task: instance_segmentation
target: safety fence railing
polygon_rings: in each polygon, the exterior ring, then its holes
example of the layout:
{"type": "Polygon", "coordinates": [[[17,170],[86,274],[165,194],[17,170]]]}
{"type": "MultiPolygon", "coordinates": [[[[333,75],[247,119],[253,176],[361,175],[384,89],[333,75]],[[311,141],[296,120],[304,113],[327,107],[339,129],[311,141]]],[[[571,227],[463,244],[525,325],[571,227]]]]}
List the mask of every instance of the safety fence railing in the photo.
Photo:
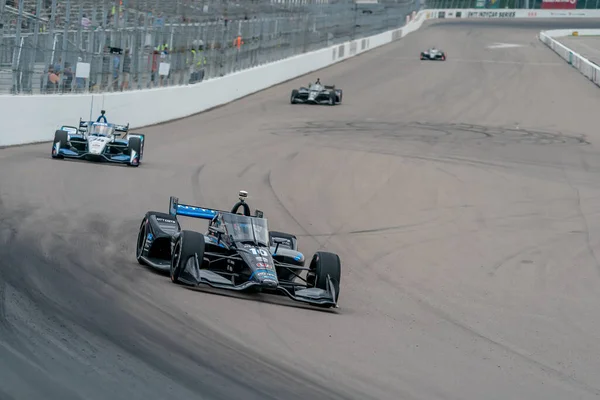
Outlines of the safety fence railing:
{"type": "MultiPolygon", "coordinates": [[[[576,30],[554,30],[552,31],[540,32],[539,36],[539,40],[543,42],[569,64],[598,86],[600,86],[600,67],[596,64],[578,53],[567,47],[554,38],[556,37],[575,36],[585,36],[584,32],[576,30]]],[[[588,35],[596,36],[600,35],[600,29],[594,30],[586,29],[588,35]]]]}
{"type": "Polygon", "coordinates": [[[416,0],[396,1],[381,1],[377,4],[358,4],[350,0],[331,3],[327,0],[298,1],[286,0],[247,0],[243,2],[208,0],[176,0],[171,3],[173,9],[169,15],[166,1],[138,0],[138,9],[132,0],[123,5],[120,0],[15,0],[0,10],[0,19],[5,22],[16,16],[16,26],[3,25],[0,46],[0,93],[27,94],[45,94],[118,91],[191,84],[244,69],[393,29],[404,25],[407,15],[420,8],[416,0]]]}

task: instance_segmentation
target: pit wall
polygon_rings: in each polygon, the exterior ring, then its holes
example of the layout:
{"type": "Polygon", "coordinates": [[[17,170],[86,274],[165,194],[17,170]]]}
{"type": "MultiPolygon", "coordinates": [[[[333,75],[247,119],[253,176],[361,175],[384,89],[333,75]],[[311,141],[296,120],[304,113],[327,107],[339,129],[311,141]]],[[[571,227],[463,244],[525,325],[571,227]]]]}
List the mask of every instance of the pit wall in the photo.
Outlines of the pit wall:
{"type": "MultiPolygon", "coordinates": [[[[110,123],[129,124],[134,129],[185,117],[222,105],[286,81],[312,72],[398,40],[420,28],[426,20],[444,18],[512,19],[517,18],[600,18],[600,10],[565,11],[559,10],[518,10],[444,9],[440,10],[422,10],[407,17],[407,23],[404,27],[330,47],[241,71],[226,76],[188,85],[114,93],[58,95],[0,95],[0,106],[4,126],[0,134],[0,146],[7,146],[52,141],[55,130],[62,125],[76,125],[80,119],[96,119],[101,109],[105,109],[110,123]]],[[[581,64],[583,60],[574,62],[581,64]]]]}
{"type": "Polygon", "coordinates": [[[571,36],[600,36],[600,29],[572,29],[566,30],[562,30],[552,30],[540,32],[538,38],[574,68],[589,79],[598,86],[600,86],[600,67],[594,63],[562,44],[558,42],[555,38],[571,36]]]}

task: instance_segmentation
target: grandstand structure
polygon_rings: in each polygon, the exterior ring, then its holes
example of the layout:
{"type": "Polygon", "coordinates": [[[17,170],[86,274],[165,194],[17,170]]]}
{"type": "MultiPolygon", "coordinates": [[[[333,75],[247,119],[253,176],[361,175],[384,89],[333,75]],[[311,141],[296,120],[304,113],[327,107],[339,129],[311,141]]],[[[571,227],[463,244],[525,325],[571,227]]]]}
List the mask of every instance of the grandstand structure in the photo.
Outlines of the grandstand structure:
{"type": "Polygon", "coordinates": [[[419,0],[135,0],[0,0],[0,93],[20,95],[140,90],[153,87],[192,84],[243,69],[403,26],[407,15],[419,9],[419,0]]]}

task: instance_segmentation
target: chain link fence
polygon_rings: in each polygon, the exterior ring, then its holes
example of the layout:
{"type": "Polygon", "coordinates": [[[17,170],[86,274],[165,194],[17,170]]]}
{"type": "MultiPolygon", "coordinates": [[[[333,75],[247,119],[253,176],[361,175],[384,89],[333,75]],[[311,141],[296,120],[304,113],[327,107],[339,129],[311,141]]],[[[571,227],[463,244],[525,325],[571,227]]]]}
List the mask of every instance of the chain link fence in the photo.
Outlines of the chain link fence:
{"type": "Polygon", "coordinates": [[[162,0],[0,0],[0,93],[27,94],[44,94],[124,91],[195,83],[361,37],[369,36],[404,25],[407,15],[419,9],[419,0],[380,0],[377,4],[345,0],[162,0]]]}

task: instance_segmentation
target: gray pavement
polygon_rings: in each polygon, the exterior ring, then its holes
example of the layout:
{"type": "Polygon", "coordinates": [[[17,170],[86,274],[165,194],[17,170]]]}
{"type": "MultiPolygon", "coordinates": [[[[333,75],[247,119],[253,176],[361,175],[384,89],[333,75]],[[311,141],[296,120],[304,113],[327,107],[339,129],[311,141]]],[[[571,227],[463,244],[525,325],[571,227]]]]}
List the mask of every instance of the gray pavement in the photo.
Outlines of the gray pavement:
{"type": "MultiPolygon", "coordinates": [[[[597,87],[569,67],[535,37],[539,27],[536,23],[447,21],[428,25],[401,41],[189,119],[147,128],[145,165],[137,169],[51,160],[49,144],[0,149],[0,399],[269,399],[541,399],[596,399],[600,393],[600,267],[597,251],[600,241],[600,146],[595,109],[600,105],[597,87]],[[319,248],[337,252],[344,263],[339,311],[327,312],[298,306],[284,299],[187,290],[135,263],[136,231],[146,210],[166,210],[169,195],[207,207],[230,207],[240,189],[249,190],[251,207],[265,210],[271,228],[296,233],[308,258],[319,248]],[[289,105],[290,90],[316,78],[344,89],[344,104],[336,108],[289,105]],[[434,44],[448,53],[447,62],[420,62],[418,53],[434,44]],[[488,48],[499,42],[522,47],[488,48]]],[[[184,227],[204,229],[205,223],[184,220],[184,227]]],[[[576,27],[591,23],[570,21],[576,27]]]]}

